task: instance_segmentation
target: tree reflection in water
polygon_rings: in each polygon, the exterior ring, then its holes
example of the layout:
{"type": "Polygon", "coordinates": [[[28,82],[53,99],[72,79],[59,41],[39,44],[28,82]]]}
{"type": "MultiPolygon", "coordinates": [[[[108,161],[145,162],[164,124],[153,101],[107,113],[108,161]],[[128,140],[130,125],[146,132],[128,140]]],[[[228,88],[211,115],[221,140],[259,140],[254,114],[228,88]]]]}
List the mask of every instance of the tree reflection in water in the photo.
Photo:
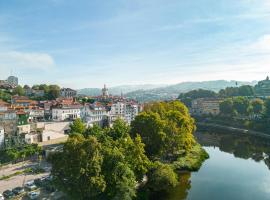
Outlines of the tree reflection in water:
{"type": "Polygon", "coordinates": [[[168,192],[164,193],[165,192],[155,194],[150,198],[153,200],[162,200],[166,199],[175,200],[184,200],[187,198],[188,194],[188,192],[191,188],[191,180],[190,182],[191,173],[189,172],[181,172],[179,178],[179,185],[174,188],[170,189],[168,192]]]}
{"type": "Polygon", "coordinates": [[[219,147],[220,150],[225,152],[232,153],[236,157],[246,159],[252,159],[257,162],[261,161],[263,160],[270,170],[270,139],[247,135],[235,133],[230,133],[216,132],[210,131],[212,132],[197,132],[195,135],[199,143],[203,146],[214,146],[219,147]]]}
{"type": "MultiPolygon", "coordinates": [[[[250,136],[236,133],[226,133],[214,131],[204,131],[195,133],[195,138],[196,136],[198,142],[203,146],[208,147],[218,147],[221,151],[233,154],[235,157],[245,159],[252,159],[257,162],[264,161],[270,170],[270,139],[262,138],[254,136],[250,136]]],[[[191,188],[191,172],[181,172],[179,178],[179,185],[165,193],[165,192],[154,194],[151,199],[154,200],[162,200],[166,199],[173,200],[183,200],[187,199],[189,191],[191,188]]]]}

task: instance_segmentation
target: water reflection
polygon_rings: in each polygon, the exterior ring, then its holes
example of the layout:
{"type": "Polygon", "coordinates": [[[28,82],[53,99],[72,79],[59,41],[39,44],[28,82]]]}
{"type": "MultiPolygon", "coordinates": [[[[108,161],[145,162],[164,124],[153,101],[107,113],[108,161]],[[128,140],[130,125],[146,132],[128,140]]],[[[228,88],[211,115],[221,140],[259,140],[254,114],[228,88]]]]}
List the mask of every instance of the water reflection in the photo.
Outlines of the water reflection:
{"type": "Polygon", "coordinates": [[[259,137],[244,135],[240,134],[216,132],[199,132],[195,134],[198,141],[202,146],[211,147],[218,147],[222,151],[233,154],[236,158],[250,159],[250,158],[257,162],[261,161],[263,160],[270,170],[270,139],[263,138],[259,137]]]}
{"type": "Polygon", "coordinates": [[[270,191],[269,187],[270,183],[270,158],[270,139],[267,139],[253,136],[241,135],[235,133],[209,132],[198,132],[195,135],[199,143],[206,149],[210,156],[210,158],[203,165],[199,172],[191,173],[184,173],[180,174],[180,183],[176,188],[172,189],[166,194],[159,194],[153,199],[172,200],[183,200],[187,199],[198,200],[214,199],[225,200],[229,199],[242,200],[240,199],[250,200],[257,199],[266,200],[270,200],[270,191]]]}

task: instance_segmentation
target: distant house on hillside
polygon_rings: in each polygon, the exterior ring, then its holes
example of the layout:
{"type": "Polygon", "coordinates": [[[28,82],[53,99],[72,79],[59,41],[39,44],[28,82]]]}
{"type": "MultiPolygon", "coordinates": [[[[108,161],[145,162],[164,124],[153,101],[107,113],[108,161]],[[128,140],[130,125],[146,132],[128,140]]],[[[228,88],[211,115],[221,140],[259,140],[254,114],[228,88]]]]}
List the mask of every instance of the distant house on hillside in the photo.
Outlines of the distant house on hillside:
{"type": "Polygon", "coordinates": [[[259,81],[257,85],[255,85],[255,94],[258,96],[270,96],[270,81],[268,75],[267,78],[265,80],[259,81]]]}
{"type": "Polygon", "coordinates": [[[77,93],[77,91],[70,88],[62,88],[60,91],[60,95],[61,97],[70,98],[76,97],[77,93]]]}
{"type": "Polygon", "coordinates": [[[210,115],[208,114],[214,115],[218,115],[220,112],[219,104],[224,100],[220,98],[200,98],[192,101],[192,103],[191,110],[192,114],[197,115],[210,115]]]}

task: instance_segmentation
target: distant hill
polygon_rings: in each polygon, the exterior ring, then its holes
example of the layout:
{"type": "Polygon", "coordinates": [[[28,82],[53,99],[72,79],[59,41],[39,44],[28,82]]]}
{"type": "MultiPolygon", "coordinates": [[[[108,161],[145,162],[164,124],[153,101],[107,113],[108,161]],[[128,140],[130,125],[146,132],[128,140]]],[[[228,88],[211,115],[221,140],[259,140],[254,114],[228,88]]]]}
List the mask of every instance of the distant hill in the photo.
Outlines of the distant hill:
{"type": "MultiPolygon", "coordinates": [[[[217,80],[215,81],[191,82],[185,82],[172,85],[156,85],[152,84],[136,85],[124,85],[108,88],[110,94],[115,95],[120,95],[122,91],[122,93],[127,97],[135,99],[141,102],[144,102],[156,100],[167,100],[175,98],[181,93],[187,92],[191,90],[198,89],[202,89],[211,90],[217,92],[221,89],[228,87],[234,87],[244,85],[250,85],[254,86],[258,81],[247,82],[235,81],[217,80]]],[[[96,96],[101,94],[101,88],[85,88],[77,91],[80,95],[96,96]]]]}
{"type": "Polygon", "coordinates": [[[141,102],[144,102],[156,100],[167,100],[177,98],[180,93],[182,93],[190,91],[196,89],[202,89],[211,90],[217,92],[221,89],[223,89],[227,87],[234,87],[244,85],[250,85],[254,86],[257,82],[257,81],[248,82],[234,81],[217,80],[215,81],[191,82],[185,82],[173,85],[171,85],[164,87],[157,88],[146,90],[139,90],[130,92],[125,94],[126,97],[133,98],[141,102]]]}
{"type": "MultiPolygon", "coordinates": [[[[151,84],[143,84],[141,85],[125,85],[117,86],[109,88],[108,89],[110,94],[115,95],[121,95],[121,93],[125,94],[131,92],[143,89],[144,90],[153,89],[155,88],[167,86],[164,84],[155,84],[157,85],[151,84]]],[[[77,90],[78,94],[80,95],[97,96],[101,94],[101,88],[83,88],[85,89],[81,89],[77,90]]]]}

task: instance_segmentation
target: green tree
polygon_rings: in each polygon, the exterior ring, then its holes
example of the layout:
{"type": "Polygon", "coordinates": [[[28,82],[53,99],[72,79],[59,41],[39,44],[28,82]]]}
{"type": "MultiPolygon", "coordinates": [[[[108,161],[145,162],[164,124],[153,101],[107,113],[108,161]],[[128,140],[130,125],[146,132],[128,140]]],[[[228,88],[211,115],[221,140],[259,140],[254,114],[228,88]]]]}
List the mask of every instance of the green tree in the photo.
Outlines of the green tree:
{"type": "Polygon", "coordinates": [[[56,85],[50,85],[49,87],[48,98],[51,100],[58,98],[60,95],[60,87],[56,85]]]}
{"type": "Polygon", "coordinates": [[[242,115],[246,115],[248,114],[248,110],[249,106],[250,106],[249,101],[247,98],[241,97],[236,97],[238,98],[234,98],[233,101],[233,106],[235,110],[236,110],[238,114],[242,115]]]}
{"type": "Polygon", "coordinates": [[[264,104],[263,100],[259,99],[255,99],[255,100],[251,102],[252,110],[253,113],[259,115],[257,114],[262,114],[262,113],[264,109],[264,104]]]}
{"type": "Polygon", "coordinates": [[[118,139],[125,137],[129,134],[129,127],[126,123],[126,122],[120,119],[116,119],[114,123],[113,122],[113,126],[110,130],[109,133],[111,137],[115,140],[118,139]]]}
{"type": "Polygon", "coordinates": [[[81,135],[76,135],[72,136],[65,144],[63,148],[63,152],[52,154],[49,160],[52,164],[52,170],[51,172],[54,177],[56,185],[73,199],[82,199],[80,200],[97,199],[104,192],[106,187],[106,183],[104,177],[102,173],[102,169],[103,157],[101,153],[101,145],[96,138],[91,136],[86,139],[81,135]]]}
{"type": "Polygon", "coordinates": [[[145,111],[139,114],[131,124],[131,134],[133,137],[137,134],[141,135],[142,140],[145,145],[147,155],[152,156],[156,156],[165,158],[171,156],[181,153],[185,153],[191,149],[195,142],[193,135],[195,128],[194,120],[190,117],[188,110],[184,104],[178,101],[167,102],[152,103],[145,106],[145,111]]]}
{"type": "Polygon", "coordinates": [[[147,185],[151,190],[156,191],[165,191],[171,188],[176,186],[178,182],[176,173],[174,171],[171,167],[171,166],[167,164],[163,164],[159,162],[156,162],[153,167],[149,170],[148,177],[148,181],[147,185]]]}
{"type": "Polygon", "coordinates": [[[70,125],[71,133],[75,133],[84,134],[86,130],[86,126],[85,125],[81,120],[82,119],[77,118],[79,119],[77,119],[70,125]]]}
{"type": "Polygon", "coordinates": [[[239,96],[253,96],[254,94],[254,88],[252,86],[248,85],[242,85],[244,86],[240,86],[238,90],[239,96]]]}
{"type": "Polygon", "coordinates": [[[165,140],[166,135],[163,131],[163,128],[165,124],[160,118],[159,114],[151,112],[147,113],[143,112],[139,114],[131,124],[131,134],[134,138],[138,134],[140,135],[142,139],[144,144],[146,145],[145,150],[146,148],[146,154],[149,156],[153,156],[160,155],[162,151],[163,144],[165,140]]]}
{"type": "Polygon", "coordinates": [[[19,85],[13,90],[13,94],[16,95],[23,96],[25,93],[24,89],[19,85]]]}
{"type": "Polygon", "coordinates": [[[270,98],[267,98],[265,101],[264,106],[265,104],[265,116],[268,118],[270,118],[270,98]]]}
{"type": "Polygon", "coordinates": [[[228,115],[232,115],[234,114],[234,110],[233,103],[232,99],[226,99],[220,103],[220,110],[221,114],[228,115]]]}

